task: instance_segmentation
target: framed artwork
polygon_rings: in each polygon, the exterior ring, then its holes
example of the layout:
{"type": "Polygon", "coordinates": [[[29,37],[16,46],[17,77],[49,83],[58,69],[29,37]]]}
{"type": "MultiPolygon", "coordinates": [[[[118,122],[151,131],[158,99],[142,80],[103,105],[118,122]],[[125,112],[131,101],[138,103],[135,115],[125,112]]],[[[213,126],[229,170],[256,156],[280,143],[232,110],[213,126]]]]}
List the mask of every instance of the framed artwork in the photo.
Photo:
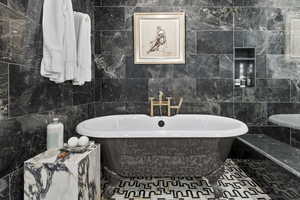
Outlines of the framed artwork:
{"type": "Polygon", "coordinates": [[[295,59],[298,60],[300,59],[300,13],[292,12],[291,12],[287,15],[286,26],[286,35],[285,33],[286,41],[286,55],[288,59],[293,60],[295,59]]]}
{"type": "Polygon", "coordinates": [[[185,64],[185,12],[175,12],[159,13],[153,12],[155,13],[134,13],[134,60],[135,64],[185,64]]]}

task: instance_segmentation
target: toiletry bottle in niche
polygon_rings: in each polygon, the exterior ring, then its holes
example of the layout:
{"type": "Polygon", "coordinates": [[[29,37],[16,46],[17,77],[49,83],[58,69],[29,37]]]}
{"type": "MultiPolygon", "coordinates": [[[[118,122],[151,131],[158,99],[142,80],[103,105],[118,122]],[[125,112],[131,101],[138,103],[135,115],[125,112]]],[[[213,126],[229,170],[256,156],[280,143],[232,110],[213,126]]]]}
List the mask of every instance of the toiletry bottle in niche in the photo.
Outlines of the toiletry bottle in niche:
{"type": "Polygon", "coordinates": [[[240,73],[239,77],[240,79],[240,87],[245,87],[246,85],[246,78],[244,74],[244,64],[242,63],[240,63],[239,71],[240,73]]]}
{"type": "Polygon", "coordinates": [[[54,118],[52,122],[53,123],[48,124],[47,129],[47,150],[52,149],[59,149],[63,147],[64,130],[64,126],[63,125],[59,120],[58,118],[54,118]]]}
{"type": "Polygon", "coordinates": [[[254,78],[253,73],[253,64],[249,64],[249,67],[248,68],[246,78],[247,76],[246,86],[249,87],[253,86],[253,76],[254,78]]]}

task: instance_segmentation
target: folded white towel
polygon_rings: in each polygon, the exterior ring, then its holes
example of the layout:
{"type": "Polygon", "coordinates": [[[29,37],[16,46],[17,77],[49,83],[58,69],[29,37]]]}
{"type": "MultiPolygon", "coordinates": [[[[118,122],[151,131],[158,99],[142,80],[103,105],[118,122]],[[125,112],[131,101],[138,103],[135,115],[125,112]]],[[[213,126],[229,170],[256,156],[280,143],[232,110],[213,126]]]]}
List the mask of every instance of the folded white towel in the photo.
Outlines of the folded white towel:
{"type": "Polygon", "coordinates": [[[77,64],[76,62],[77,58],[76,41],[75,35],[74,20],[72,2],[71,0],[44,0],[43,11],[43,40],[44,44],[43,49],[43,57],[41,65],[41,75],[49,78],[57,83],[61,83],[67,80],[74,80],[74,70],[77,64]]]}
{"type": "Polygon", "coordinates": [[[91,66],[92,64],[91,59],[92,61],[91,52],[91,20],[88,14],[81,13],[79,12],[74,12],[75,32],[76,36],[77,52],[77,66],[74,77],[73,85],[82,85],[86,82],[92,81],[91,80],[91,66]]]}

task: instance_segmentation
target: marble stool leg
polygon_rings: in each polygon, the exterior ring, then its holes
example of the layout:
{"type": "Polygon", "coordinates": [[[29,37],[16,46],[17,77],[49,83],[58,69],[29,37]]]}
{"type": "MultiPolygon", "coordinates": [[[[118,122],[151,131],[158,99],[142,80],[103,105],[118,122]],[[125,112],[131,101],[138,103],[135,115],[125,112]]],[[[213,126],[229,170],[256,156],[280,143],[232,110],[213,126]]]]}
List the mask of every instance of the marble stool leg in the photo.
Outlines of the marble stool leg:
{"type": "Polygon", "coordinates": [[[105,199],[111,199],[112,195],[113,196],[115,188],[117,187],[120,182],[122,178],[121,176],[120,176],[116,173],[112,171],[106,167],[103,168],[104,172],[104,175],[108,182],[107,186],[104,188],[103,195],[105,199]]]}

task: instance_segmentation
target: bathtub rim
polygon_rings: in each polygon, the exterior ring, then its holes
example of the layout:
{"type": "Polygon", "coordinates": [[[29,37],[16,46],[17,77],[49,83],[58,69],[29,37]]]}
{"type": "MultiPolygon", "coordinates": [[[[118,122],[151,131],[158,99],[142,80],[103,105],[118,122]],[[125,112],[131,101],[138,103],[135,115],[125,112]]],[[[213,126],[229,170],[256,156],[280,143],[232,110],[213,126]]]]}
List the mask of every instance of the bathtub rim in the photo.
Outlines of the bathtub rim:
{"type": "Polygon", "coordinates": [[[117,138],[177,138],[224,138],[237,137],[246,134],[249,130],[247,125],[243,122],[239,120],[232,118],[221,116],[216,115],[198,114],[181,114],[170,117],[178,117],[186,115],[191,116],[197,116],[201,115],[203,117],[208,116],[206,117],[211,117],[222,118],[227,120],[231,120],[232,122],[239,123],[240,127],[228,130],[99,130],[88,130],[83,126],[91,120],[95,120],[101,118],[115,118],[127,116],[131,116],[140,117],[138,116],[153,118],[151,119],[159,120],[167,118],[171,118],[169,117],[161,116],[151,117],[147,115],[143,114],[125,114],[123,115],[111,115],[92,118],[81,122],[76,126],[76,132],[80,135],[96,138],[110,139],[117,138]],[[157,133],[156,135],[148,135],[153,131],[157,133]]]}

